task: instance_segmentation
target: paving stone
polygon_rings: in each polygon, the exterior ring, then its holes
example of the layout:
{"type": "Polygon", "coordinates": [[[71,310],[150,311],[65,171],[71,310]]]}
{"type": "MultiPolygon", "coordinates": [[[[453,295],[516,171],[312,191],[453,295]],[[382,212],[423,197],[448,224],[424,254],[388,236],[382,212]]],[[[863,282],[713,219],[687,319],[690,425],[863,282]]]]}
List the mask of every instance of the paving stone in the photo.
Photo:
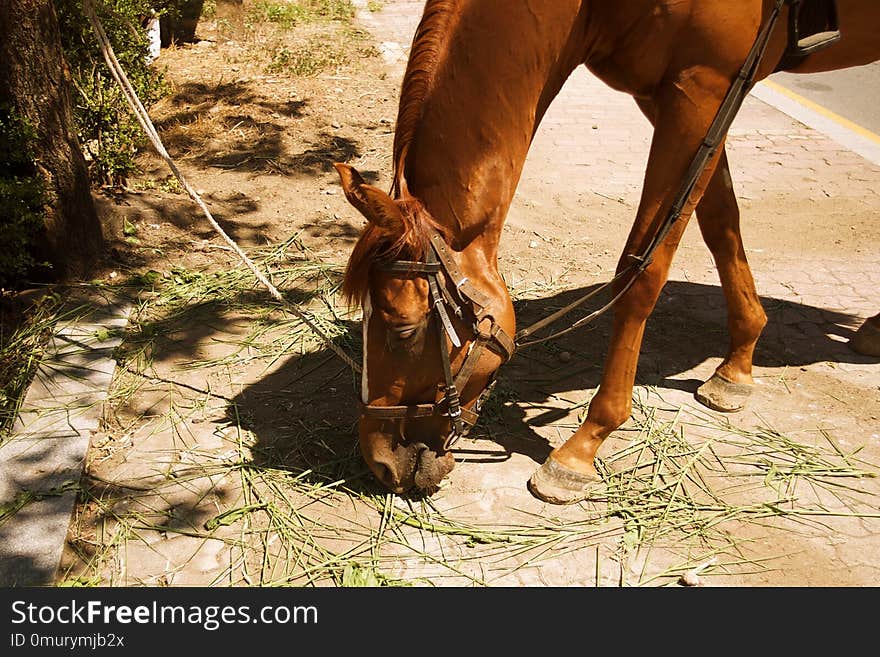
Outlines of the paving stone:
{"type": "Polygon", "coordinates": [[[23,507],[0,526],[0,585],[43,585],[53,582],[76,496],[75,484],[79,481],[91,434],[98,426],[115,365],[112,352],[120,343],[131,306],[108,299],[96,299],[90,313],[80,314],[57,327],[46,348],[45,356],[24,399],[10,438],[0,446],[0,505],[31,498],[36,501],[23,507]]]}

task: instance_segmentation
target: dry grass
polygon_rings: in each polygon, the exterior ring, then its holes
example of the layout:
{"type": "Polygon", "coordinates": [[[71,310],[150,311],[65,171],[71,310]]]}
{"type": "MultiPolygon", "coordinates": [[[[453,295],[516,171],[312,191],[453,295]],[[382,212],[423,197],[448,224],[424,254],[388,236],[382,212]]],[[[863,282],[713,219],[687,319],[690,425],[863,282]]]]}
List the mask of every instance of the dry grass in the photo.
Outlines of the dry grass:
{"type": "Polygon", "coordinates": [[[71,308],[63,309],[61,295],[47,288],[32,290],[29,295],[15,298],[11,295],[0,299],[0,444],[7,438],[29,384],[39,364],[45,344],[57,322],[65,317],[72,317],[78,310],[71,308]],[[29,303],[26,298],[33,298],[29,303]]]}

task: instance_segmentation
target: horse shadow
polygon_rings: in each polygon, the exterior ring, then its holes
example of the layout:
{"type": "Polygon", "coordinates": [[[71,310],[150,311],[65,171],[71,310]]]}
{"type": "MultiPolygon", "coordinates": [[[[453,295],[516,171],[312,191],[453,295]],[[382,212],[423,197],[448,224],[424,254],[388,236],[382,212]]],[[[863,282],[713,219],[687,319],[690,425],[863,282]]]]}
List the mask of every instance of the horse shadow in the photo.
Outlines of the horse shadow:
{"type": "MultiPolygon", "coordinates": [[[[289,357],[283,364],[252,384],[244,387],[227,404],[226,421],[250,432],[254,439],[250,449],[252,466],[290,472],[302,480],[317,485],[343,480],[349,489],[366,494],[380,494],[385,492],[373,478],[359,452],[357,440],[360,377],[328,347],[289,357]]],[[[342,322],[343,332],[334,343],[356,361],[360,360],[361,323],[346,320],[342,322]]]]}
{"type": "MultiPolygon", "coordinates": [[[[568,410],[547,402],[576,391],[595,390],[599,386],[611,336],[612,314],[610,310],[592,322],[554,340],[520,349],[514,359],[504,367],[499,375],[500,385],[509,388],[505,396],[517,401],[505,404],[504,427],[499,434],[509,449],[526,454],[540,464],[553,448],[534,430],[560,420],[568,415],[568,410]],[[525,409],[538,412],[527,419],[525,409]]],[[[635,384],[695,393],[704,380],[685,375],[712,359],[721,360],[726,353],[729,339],[725,299],[719,286],[672,280],[667,282],[647,323],[640,353],[635,384]]],[[[769,320],[756,346],[753,363],[758,368],[801,367],[816,363],[871,363],[877,360],[855,353],[847,344],[864,318],[843,312],[763,295],[760,300],[769,320]]],[[[527,326],[599,287],[595,285],[562,292],[551,297],[514,302],[519,327],[527,326]]],[[[564,328],[589,312],[590,308],[574,311],[534,337],[564,328]]],[[[595,304],[605,303],[597,297],[595,304]]]]}
{"type": "MultiPolygon", "coordinates": [[[[384,493],[361,459],[356,442],[360,378],[328,348],[289,358],[278,368],[242,390],[231,400],[228,419],[251,431],[257,440],[252,450],[255,465],[284,469],[319,483],[344,479],[349,488],[366,493],[384,493]]],[[[611,312],[599,316],[594,322],[550,341],[521,349],[499,371],[497,385],[470,436],[453,450],[457,459],[480,463],[504,461],[517,452],[541,464],[553,447],[535,429],[561,419],[569,412],[549,402],[569,393],[593,389],[599,385],[611,332],[611,312]],[[526,409],[540,411],[526,418],[526,409]]],[[[669,280],[647,324],[635,384],[672,388],[692,393],[703,381],[678,377],[714,357],[722,358],[727,349],[726,306],[719,286],[669,280]]],[[[769,320],[755,351],[754,364],[759,367],[804,366],[818,362],[855,363],[877,362],[850,349],[846,343],[863,319],[843,312],[771,297],[760,298],[769,320]]],[[[523,328],[599,287],[587,286],[540,298],[514,301],[518,325],[523,328]]],[[[360,359],[360,322],[347,322],[338,343],[356,360],[360,359]]],[[[553,332],[591,311],[578,309],[545,330],[553,332]]]]}

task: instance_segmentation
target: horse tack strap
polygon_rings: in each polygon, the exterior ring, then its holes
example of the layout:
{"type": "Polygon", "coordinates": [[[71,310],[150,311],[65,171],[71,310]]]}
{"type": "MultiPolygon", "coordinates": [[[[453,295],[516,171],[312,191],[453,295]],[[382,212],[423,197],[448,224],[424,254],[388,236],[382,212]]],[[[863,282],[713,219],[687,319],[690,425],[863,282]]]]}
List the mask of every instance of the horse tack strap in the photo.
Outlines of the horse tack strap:
{"type": "Polygon", "coordinates": [[[841,40],[837,7],[837,0],[785,0],[785,4],[789,6],[788,44],[786,50],[773,72],[784,71],[794,67],[809,55],[828,47],[841,40]]]}
{"type": "Polygon", "coordinates": [[[401,260],[396,260],[379,263],[375,266],[382,271],[395,273],[434,274],[440,273],[441,265],[439,262],[425,262],[401,260]]]}
{"type": "MultiPolygon", "coordinates": [[[[437,287],[436,277],[431,277],[429,281],[435,301],[435,308],[438,312],[436,316],[441,341],[440,348],[441,361],[443,369],[445,385],[443,398],[446,403],[447,414],[452,426],[452,435],[457,437],[463,435],[464,429],[461,418],[461,406],[458,388],[452,375],[450,353],[446,348],[445,341],[442,336],[444,324],[448,333],[451,324],[443,306],[443,302],[437,287]]],[[[453,327],[450,337],[452,342],[457,346],[461,346],[453,327]]]]}
{"type": "MultiPolygon", "coordinates": [[[[442,400],[435,403],[416,404],[403,406],[381,406],[361,404],[361,415],[368,418],[378,420],[391,420],[424,418],[443,415],[446,400],[442,400]]],[[[466,408],[460,408],[461,420],[466,424],[472,426],[478,422],[478,413],[466,408]]]]}
{"type": "Polygon", "coordinates": [[[449,251],[449,247],[442,236],[436,232],[431,238],[431,243],[434,251],[442,264],[456,291],[483,309],[487,308],[491,302],[488,296],[473,285],[463,273],[449,251]]]}
{"type": "Polygon", "coordinates": [[[479,336],[471,345],[471,347],[454,380],[454,384],[456,388],[463,388],[469,379],[473,372],[479,359],[483,349],[487,343],[486,339],[482,336],[479,336]]]}
{"type": "MultiPolygon", "coordinates": [[[[433,307],[437,312],[440,326],[444,329],[453,345],[457,347],[461,347],[461,341],[446,311],[443,297],[438,280],[438,273],[427,276],[428,280],[429,288],[432,299],[433,307]]],[[[433,254],[429,253],[427,264],[436,264],[439,268],[440,264],[434,261],[433,254]]],[[[446,378],[451,381],[451,375],[446,378]]],[[[445,353],[445,348],[440,350],[445,353]]],[[[446,357],[448,361],[448,353],[446,357]]]]}
{"type": "Polygon", "coordinates": [[[516,348],[515,341],[504,331],[502,327],[493,321],[493,323],[489,333],[485,334],[481,332],[477,334],[480,338],[485,337],[488,347],[503,357],[505,362],[509,361],[514,355],[516,348]]]}
{"type": "Polygon", "coordinates": [[[516,349],[513,341],[499,325],[493,323],[488,333],[477,329],[475,338],[455,380],[457,385],[467,381],[480,357],[484,348],[488,348],[503,358],[504,362],[510,361],[516,349]]]}
{"type": "Polygon", "coordinates": [[[387,420],[407,418],[420,418],[429,417],[435,415],[437,410],[437,404],[424,403],[426,404],[415,404],[403,406],[380,406],[369,404],[362,404],[361,411],[361,415],[372,419],[383,420],[387,420]]]}
{"type": "MultiPolygon", "coordinates": [[[[431,238],[432,249],[450,280],[450,284],[461,297],[479,307],[479,313],[474,308],[474,315],[477,323],[488,318],[493,322],[488,334],[484,333],[475,328],[478,337],[483,336],[491,349],[503,357],[505,362],[511,359],[516,349],[515,341],[493,319],[485,310],[492,304],[489,297],[475,286],[471,282],[463,273],[450,252],[449,248],[441,234],[435,233],[431,238]]],[[[450,300],[448,295],[444,295],[449,303],[455,308],[456,314],[461,318],[460,308],[450,300]]]]}

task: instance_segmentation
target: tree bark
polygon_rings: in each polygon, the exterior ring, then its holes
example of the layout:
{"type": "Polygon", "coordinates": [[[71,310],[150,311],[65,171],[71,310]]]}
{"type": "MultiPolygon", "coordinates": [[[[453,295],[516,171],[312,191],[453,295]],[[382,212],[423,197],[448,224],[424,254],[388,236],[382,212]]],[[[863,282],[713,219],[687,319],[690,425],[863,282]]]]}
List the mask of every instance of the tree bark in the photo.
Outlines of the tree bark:
{"type": "Polygon", "coordinates": [[[35,148],[38,169],[44,177],[49,196],[42,238],[35,246],[34,258],[52,264],[52,277],[57,280],[82,278],[91,270],[103,247],[102,231],[91,194],[91,187],[85,160],[73,124],[70,75],[63,55],[58,24],[52,0],[1,0],[0,5],[0,103],[7,101],[20,116],[28,118],[38,133],[35,148]]]}

